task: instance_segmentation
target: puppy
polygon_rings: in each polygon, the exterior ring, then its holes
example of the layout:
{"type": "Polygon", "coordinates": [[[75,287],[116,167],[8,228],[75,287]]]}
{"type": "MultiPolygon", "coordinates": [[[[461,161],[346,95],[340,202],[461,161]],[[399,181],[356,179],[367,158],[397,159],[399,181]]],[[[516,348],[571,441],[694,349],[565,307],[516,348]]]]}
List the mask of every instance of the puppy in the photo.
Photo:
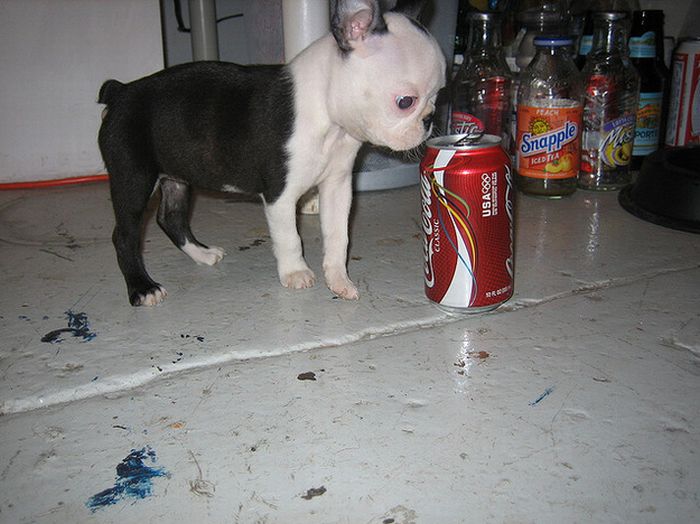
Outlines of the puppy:
{"type": "Polygon", "coordinates": [[[296,201],[313,186],[318,187],[324,252],[323,267],[326,284],[332,292],[345,299],[358,299],[358,293],[346,270],[353,161],[363,141],[395,150],[409,150],[421,144],[431,132],[437,94],[445,82],[446,62],[437,42],[421,25],[398,8],[386,13],[377,0],[336,0],[332,14],[332,33],[316,41],[286,66],[246,66],[217,62],[197,62],[170,68],[127,84],[109,79],[100,89],[99,102],[106,105],[98,142],[108,173],[116,223],[112,239],[131,305],[156,305],[164,299],[167,290],[148,275],[141,254],[143,214],[154,191],[161,189],[157,222],[174,244],[199,264],[214,265],[225,255],[221,248],[202,244],[193,236],[188,222],[192,187],[261,195],[282,285],[294,289],[313,287],[316,277],[304,260],[296,223],[296,201]]]}

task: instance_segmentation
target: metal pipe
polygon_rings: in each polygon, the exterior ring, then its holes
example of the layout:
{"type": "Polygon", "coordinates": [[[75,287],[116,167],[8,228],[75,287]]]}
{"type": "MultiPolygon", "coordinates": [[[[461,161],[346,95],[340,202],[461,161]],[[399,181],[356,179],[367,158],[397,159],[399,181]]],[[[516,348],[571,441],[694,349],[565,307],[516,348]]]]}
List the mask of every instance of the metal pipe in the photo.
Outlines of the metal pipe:
{"type": "Polygon", "coordinates": [[[216,0],[189,0],[189,6],[191,30],[191,40],[193,61],[210,60],[219,60],[218,34],[216,16],[216,0]]]}

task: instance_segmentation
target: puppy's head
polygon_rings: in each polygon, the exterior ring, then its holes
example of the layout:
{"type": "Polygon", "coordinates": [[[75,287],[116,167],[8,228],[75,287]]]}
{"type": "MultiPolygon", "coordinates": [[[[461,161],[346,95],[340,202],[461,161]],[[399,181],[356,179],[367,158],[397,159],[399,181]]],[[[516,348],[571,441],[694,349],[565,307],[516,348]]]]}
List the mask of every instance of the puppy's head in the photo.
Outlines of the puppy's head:
{"type": "Polygon", "coordinates": [[[333,13],[332,28],[338,47],[339,59],[335,61],[329,102],[336,119],[350,135],[357,139],[396,150],[407,150],[416,147],[431,134],[437,93],[445,85],[446,63],[441,50],[434,38],[413,17],[417,10],[399,11],[400,7],[386,13],[379,1],[363,0],[337,0],[333,13]]]}

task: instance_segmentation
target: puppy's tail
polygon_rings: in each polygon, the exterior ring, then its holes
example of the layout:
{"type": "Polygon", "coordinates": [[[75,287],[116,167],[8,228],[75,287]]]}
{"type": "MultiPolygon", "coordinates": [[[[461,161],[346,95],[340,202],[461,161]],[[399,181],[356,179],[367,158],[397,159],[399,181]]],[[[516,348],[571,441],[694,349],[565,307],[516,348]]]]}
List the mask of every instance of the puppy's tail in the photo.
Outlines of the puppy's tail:
{"type": "Polygon", "coordinates": [[[122,94],[126,85],[116,80],[112,79],[106,81],[101,87],[98,97],[98,103],[107,105],[108,106],[114,103],[122,94]]]}

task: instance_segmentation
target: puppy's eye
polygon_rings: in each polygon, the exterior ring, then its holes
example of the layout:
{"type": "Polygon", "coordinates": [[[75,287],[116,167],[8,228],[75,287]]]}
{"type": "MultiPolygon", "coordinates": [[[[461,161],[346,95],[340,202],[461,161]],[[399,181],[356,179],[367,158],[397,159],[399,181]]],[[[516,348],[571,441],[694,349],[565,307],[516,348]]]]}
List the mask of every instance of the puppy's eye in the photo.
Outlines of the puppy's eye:
{"type": "Polygon", "coordinates": [[[416,101],[416,97],[410,96],[400,96],[396,98],[396,104],[401,110],[405,110],[411,107],[416,101]]]}

